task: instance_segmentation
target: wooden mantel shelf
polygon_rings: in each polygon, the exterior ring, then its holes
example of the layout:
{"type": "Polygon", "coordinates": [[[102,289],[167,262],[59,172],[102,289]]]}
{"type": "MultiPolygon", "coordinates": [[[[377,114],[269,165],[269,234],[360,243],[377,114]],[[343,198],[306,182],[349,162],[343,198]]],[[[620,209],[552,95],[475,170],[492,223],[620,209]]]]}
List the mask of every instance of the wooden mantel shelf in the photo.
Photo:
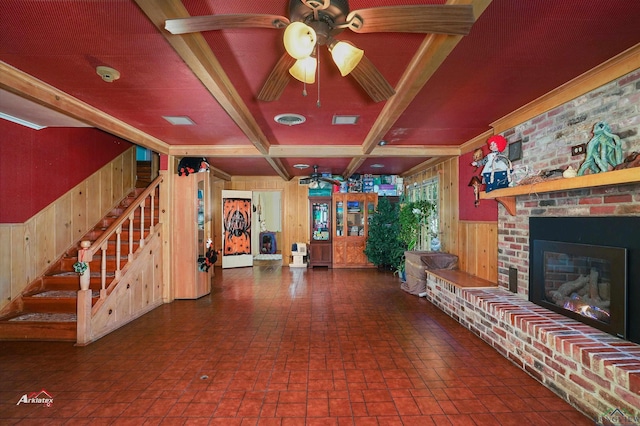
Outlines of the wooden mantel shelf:
{"type": "Polygon", "coordinates": [[[494,190],[488,193],[484,192],[480,192],[480,199],[494,199],[503,205],[510,215],[515,216],[516,212],[516,196],[555,192],[576,189],[640,182],[640,167],[634,168],[612,171],[596,174],[592,174],[570,178],[561,178],[528,185],[524,185],[494,190]]]}

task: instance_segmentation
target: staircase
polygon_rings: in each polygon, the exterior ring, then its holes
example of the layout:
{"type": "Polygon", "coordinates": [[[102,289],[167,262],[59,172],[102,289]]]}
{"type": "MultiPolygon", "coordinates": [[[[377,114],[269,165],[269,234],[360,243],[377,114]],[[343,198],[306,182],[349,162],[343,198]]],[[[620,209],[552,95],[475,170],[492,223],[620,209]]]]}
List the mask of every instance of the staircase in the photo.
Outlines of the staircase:
{"type": "MultiPolygon", "coordinates": [[[[79,276],[72,267],[78,260],[78,251],[80,247],[80,241],[96,241],[110,225],[117,221],[126,209],[133,203],[144,188],[136,188],[77,242],[75,247],[70,249],[42,276],[33,281],[0,315],[0,340],[75,341],[77,336],[77,293],[79,289],[79,276]]],[[[119,268],[123,268],[128,261],[127,252],[135,252],[140,245],[141,233],[140,209],[136,209],[133,218],[133,243],[130,251],[128,247],[129,237],[129,220],[126,221],[120,232],[122,252],[119,268]]],[[[90,275],[90,288],[92,292],[92,306],[98,300],[102,286],[101,270],[103,266],[101,256],[94,256],[94,260],[89,263],[90,275]]],[[[115,278],[115,272],[118,268],[116,264],[116,239],[107,240],[105,279],[107,285],[115,278]]],[[[148,212],[144,215],[145,229],[149,229],[152,218],[148,212]]],[[[159,197],[155,196],[154,201],[157,213],[159,197]]]]}
{"type": "Polygon", "coordinates": [[[146,188],[157,176],[157,172],[155,176],[153,174],[151,161],[136,161],[136,188],[146,188]]]}

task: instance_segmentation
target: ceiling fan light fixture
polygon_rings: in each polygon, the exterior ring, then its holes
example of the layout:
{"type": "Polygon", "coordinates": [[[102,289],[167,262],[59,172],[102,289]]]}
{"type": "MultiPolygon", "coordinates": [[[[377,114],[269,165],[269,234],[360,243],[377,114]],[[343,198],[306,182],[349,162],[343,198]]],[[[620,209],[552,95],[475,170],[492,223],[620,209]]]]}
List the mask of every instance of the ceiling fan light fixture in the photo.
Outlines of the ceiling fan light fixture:
{"type": "Polygon", "coordinates": [[[317,36],[315,30],[309,26],[301,22],[293,22],[288,25],[284,32],[283,40],[286,51],[291,56],[296,59],[303,59],[310,56],[312,53],[317,41],[317,36]]]}
{"type": "Polygon", "coordinates": [[[334,62],[340,71],[340,72],[343,77],[349,74],[359,63],[364,55],[364,51],[354,46],[350,43],[345,41],[339,41],[331,46],[331,54],[334,62]]]}
{"type": "Polygon", "coordinates": [[[310,56],[303,59],[298,59],[294,65],[289,69],[289,73],[295,78],[300,81],[304,83],[311,84],[315,83],[315,78],[317,66],[317,62],[316,58],[310,56]]]}

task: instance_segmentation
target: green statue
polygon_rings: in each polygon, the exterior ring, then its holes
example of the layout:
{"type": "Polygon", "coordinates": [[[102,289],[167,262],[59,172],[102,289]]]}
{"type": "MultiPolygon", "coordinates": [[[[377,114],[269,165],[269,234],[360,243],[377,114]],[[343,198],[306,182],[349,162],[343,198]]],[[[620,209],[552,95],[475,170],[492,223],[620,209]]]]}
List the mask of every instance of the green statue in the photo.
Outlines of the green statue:
{"type": "Polygon", "coordinates": [[[594,126],[593,133],[594,135],[587,145],[586,159],[578,171],[578,175],[584,175],[585,171],[589,169],[594,173],[607,172],[610,166],[614,167],[623,162],[623,156],[620,138],[611,132],[608,124],[604,122],[597,122],[594,126]]]}

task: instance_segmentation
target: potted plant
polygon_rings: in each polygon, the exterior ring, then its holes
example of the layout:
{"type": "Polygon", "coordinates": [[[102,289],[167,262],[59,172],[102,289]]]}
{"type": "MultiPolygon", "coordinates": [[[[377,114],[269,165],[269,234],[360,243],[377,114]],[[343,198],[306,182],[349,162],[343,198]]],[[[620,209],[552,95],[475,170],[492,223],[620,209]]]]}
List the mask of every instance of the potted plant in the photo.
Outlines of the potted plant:
{"type": "MultiPolygon", "coordinates": [[[[421,229],[428,232],[428,220],[435,210],[435,203],[424,200],[419,201],[406,201],[401,204],[398,221],[400,226],[399,238],[403,245],[406,251],[410,251],[414,250],[417,244],[421,229]]],[[[404,252],[403,259],[397,272],[402,276],[405,271],[404,252]]]]}
{"type": "Polygon", "coordinates": [[[387,197],[381,197],[378,202],[377,209],[370,217],[369,229],[364,253],[369,261],[377,266],[381,269],[392,270],[397,270],[404,261],[404,245],[399,239],[400,225],[398,219],[399,210],[397,204],[391,203],[387,197]]]}

